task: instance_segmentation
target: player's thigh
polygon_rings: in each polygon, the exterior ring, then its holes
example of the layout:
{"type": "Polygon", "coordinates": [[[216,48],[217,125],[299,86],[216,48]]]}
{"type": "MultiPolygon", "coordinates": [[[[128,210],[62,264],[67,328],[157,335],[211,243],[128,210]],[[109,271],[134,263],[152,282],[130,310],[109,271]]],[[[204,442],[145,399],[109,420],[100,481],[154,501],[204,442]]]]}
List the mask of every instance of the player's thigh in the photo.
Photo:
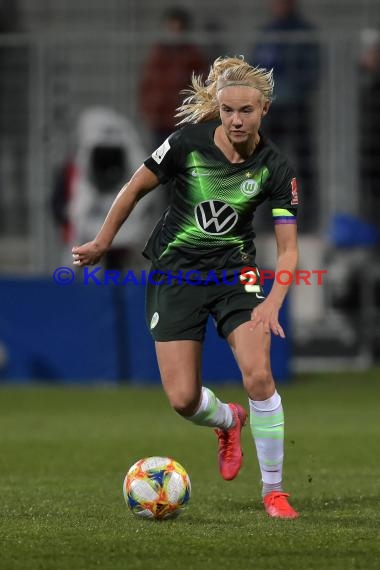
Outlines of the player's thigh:
{"type": "Polygon", "coordinates": [[[262,323],[252,329],[252,325],[251,321],[246,321],[235,328],[229,335],[227,340],[233,352],[242,374],[244,385],[247,392],[252,399],[262,400],[272,396],[274,389],[274,383],[271,370],[270,359],[270,335],[264,331],[262,323]]]}
{"type": "Polygon", "coordinates": [[[223,338],[227,339],[232,331],[245,322],[250,320],[252,311],[265,300],[265,294],[259,282],[252,284],[245,284],[239,280],[226,284],[220,284],[210,287],[208,293],[208,299],[211,313],[216,323],[218,334],[223,338]]]}
{"type": "Polygon", "coordinates": [[[165,282],[149,283],[146,290],[146,321],[155,342],[187,340],[203,341],[208,317],[208,311],[204,303],[204,287],[195,287],[187,284],[167,283],[165,282]]]}
{"type": "Polygon", "coordinates": [[[188,340],[172,340],[174,341],[155,342],[157,358],[164,390],[172,406],[180,413],[187,415],[191,415],[195,412],[200,400],[201,388],[201,362],[202,344],[200,341],[188,340]]]}

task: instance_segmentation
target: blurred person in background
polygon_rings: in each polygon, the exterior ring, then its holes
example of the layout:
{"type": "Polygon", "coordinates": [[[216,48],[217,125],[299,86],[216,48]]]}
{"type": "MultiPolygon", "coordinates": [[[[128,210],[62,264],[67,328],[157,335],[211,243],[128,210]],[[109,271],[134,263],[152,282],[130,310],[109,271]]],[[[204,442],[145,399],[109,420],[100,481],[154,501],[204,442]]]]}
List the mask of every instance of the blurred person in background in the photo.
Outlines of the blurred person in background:
{"type": "Polygon", "coordinates": [[[12,43],[1,43],[2,38],[6,39],[7,34],[15,34],[23,32],[23,25],[17,0],[0,0],[0,234],[19,234],[24,232],[27,225],[27,199],[26,195],[27,153],[29,126],[29,78],[30,56],[28,44],[23,41],[19,43],[16,38],[12,43]]]}
{"type": "MultiPolygon", "coordinates": [[[[115,193],[125,179],[129,177],[140,165],[146,155],[146,151],[134,126],[128,119],[112,110],[98,107],[85,110],[80,117],[77,129],[76,151],[73,157],[64,163],[57,173],[52,199],[53,216],[60,230],[63,243],[68,244],[76,240],[81,242],[90,240],[103,220],[113,201],[115,193]]],[[[105,257],[105,268],[120,270],[136,265],[141,261],[140,251],[153,220],[159,217],[161,211],[160,196],[151,194],[135,211],[131,217],[130,223],[121,230],[105,257]]]]}
{"type": "Polygon", "coordinates": [[[204,47],[207,58],[209,65],[212,65],[213,61],[222,54],[227,52],[226,45],[223,39],[224,37],[225,27],[217,17],[214,15],[211,17],[206,19],[204,23],[203,28],[204,32],[207,37],[207,43],[204,47]]]}
{"type": "Polygon", "coordinates": [[[301,14],[297,0],[269,0],[272,18],[263,29],[261,38],[251,53],[250,62],[273,70],[276,78],[276,90],[270,113],[266,119],[264,130],[287,154],[295,165],[299,179],[301,192],[305,194],[299,214],[299,231],[311,231],[316,228],[318,215],[316,153],[315,144],[316,134],[314,126],[316,123],[314,97],[319,81],[319,50],[315,41],[306,41],[302,38],[297,40],[297,34],[313,34],[316,30],[301,14]]]}
{"type": "Polygon", "coordinates": [[[362,342],[374,358],[378,358],[379,335],[376,314],[380,307],[380,223],[379,219],[380,205],[379,185],[380,181],[380,31],[375,29],[364,29],[361,33],[358,62],[358,110],[359,163],[358,210],[354,213],[344,211],[335,213],[330,223],[330,246],[325,255],[325,266],[328,272],[325,291],[327,303],[334,309],[333,317],[341,329],[345,331],[343,337],[350,338],[360,346],[362,342]]]}
{"type": "Polygon", "coordinates": [[[360,201],[363,216],[369,222],[379,226],[380,198],[379,186],[380,182],[380,30],[368,29],[362,32],[362,48],[359,61],[360,81],[359,108],[364,111],[360,114],[360,193],[362,197],[360,201]]]}
{"type": "Polygon", "coordinates": [[[208,60],[198,45],[196,45],[190,36],[192,25],[192,16],[186,9],[179,7],[171,7],[164,12],[162,21],[163,29],[162,36],[159,42],[153,46],[147,59],[143,65],[139,81],[138,96],[140,114],[151,132],[153,148],[157,148],[173,131],[175,127],[174,113],[180,102],[180,92],[190,86],[192,73],[205,75],[208,71],[208,60]]]}

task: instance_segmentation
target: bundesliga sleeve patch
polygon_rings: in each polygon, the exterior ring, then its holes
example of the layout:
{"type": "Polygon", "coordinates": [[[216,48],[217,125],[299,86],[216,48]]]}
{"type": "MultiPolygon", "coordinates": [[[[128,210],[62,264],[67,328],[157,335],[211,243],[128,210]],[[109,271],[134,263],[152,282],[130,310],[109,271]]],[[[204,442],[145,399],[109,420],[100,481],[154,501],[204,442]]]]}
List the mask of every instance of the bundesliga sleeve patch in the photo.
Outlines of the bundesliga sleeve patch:
{"type": "Polygon", "coordinates": [[[154,161],[158,164],[162,164],[161,163],[167,153],[170,149],[170,144],[168,139],[166,139],[163,143],[158,149],[153,152],[152,157],[154,161]]]}
{"type": "Polygon", "coordinates": [[[298,195],[297,182],[296,178],[293,178],[291,181],[291,192],[292,196],[291,201],[291,205],[298,205],[299,201],[298,200],[298,195]]]}
{"type": "Polygon", "coordinates": [[[275,224],[295,224],[296,222],[296,216],[287,210],[288,209],[274,208],[276,209],[272,209],[272,214],[273,220],[275,224]]]}

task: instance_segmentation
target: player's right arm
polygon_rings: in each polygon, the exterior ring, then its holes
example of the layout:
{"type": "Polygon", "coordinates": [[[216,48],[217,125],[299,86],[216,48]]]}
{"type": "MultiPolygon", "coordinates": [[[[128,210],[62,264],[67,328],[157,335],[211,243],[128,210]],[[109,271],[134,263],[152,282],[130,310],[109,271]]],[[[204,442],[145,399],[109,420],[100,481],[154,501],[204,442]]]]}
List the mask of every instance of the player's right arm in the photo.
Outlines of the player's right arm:
{"type": "Polygon", "coordinates": [[[96,264],[111,246],[112,242],[123,223],[125,222],[135,206],[140,199],[159,185],[159,178],[150,170],[146,166],[142,165],[135,173],[128,183],[122,188],[113,203],[99,232],[94,240],[80,246],[73,246],[72,251],[75,265],[80,266],[96,264]]]}

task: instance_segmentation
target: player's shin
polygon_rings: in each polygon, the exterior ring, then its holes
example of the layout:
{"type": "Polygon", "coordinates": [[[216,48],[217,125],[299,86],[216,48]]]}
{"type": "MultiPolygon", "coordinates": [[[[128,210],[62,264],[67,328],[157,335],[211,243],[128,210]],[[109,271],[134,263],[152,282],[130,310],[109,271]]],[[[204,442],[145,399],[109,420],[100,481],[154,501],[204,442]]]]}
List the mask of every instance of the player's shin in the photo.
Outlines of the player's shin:
{"type": "Polygon", "coordinates": [[[262,477],[263,487],[263,496],[272,491],[282,491],[282,474],[284,451],[284,417],[281,399],[277,391],[269,398],[262,401],[249,400],[250,412],[250,425],[255,444],[262,477]]]}

